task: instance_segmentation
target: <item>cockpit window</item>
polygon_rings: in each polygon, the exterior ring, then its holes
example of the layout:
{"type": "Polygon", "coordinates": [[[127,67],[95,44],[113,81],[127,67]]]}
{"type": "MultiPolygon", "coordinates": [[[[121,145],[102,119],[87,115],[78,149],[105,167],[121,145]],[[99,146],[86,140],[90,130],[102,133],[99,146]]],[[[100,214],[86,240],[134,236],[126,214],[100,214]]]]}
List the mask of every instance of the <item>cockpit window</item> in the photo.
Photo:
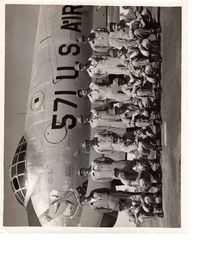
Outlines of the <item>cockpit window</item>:
{"type": "Polygon", "coordinates": [[[21,145],[21,149],[20,152],[25,151],[26,151],[26,144],[25,143],[21,145]]]}
{"type": "Polygon", "coordinates": [[[22,137],[19,143],[17,148],[12,162],[11,171],[11,181],[10,181],[12,189],[15,195],[15,196],[20,203],[20,204],[24,206],[25,198],[27,190],[27,183],[26,178],[27,180],[26,161],[26,149],[27,145],[26,140],[24,137],[22,137]]]}
{"type": "Polygon", "coordinates": [[[26,152],[20,152],[19,155],[19,161],[24,161],[25,160],[26,152]]]}
{"type": "Polygon", "coordinates": [[[19,189],[19,185],[17,179],[18,178],[13,178],[13,183],[15,190],[18,190],[19,189]]]}
{"type": "Polygon", "coordinates": [[[18,155],[15,155],[13,159],[12,165],[13,164],[17,163],[18,155]]]}
{"type": "Polygon", "coordinates": [[[17,165],[17,173],[18,175],[21,174],[25,173],[25,161],[21,162],[18,162],[17,165]]]}
{"type": "Polygon", "coordinates": [[[18,176],[18,181],[20,186],[26,186],[26,176],[25,178],[24,174],[18,176]]]}
{"type": "Polygon", "coordinates": [[[16,165],[14,165],[11,170],[11,177],[15,176],[16,174],[16,165]]]}
{"type": "Polygon", "coordinates": [[[22,192],[25,198],[27,190],[28,189],[22,189],[22,192]]]}

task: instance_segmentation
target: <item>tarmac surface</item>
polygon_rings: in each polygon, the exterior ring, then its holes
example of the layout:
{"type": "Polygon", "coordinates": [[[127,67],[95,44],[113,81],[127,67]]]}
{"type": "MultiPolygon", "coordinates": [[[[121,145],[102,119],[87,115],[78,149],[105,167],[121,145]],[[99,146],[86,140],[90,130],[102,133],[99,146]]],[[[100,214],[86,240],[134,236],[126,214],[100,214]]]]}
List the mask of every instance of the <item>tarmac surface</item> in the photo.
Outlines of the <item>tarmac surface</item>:
{"type": "Polygon", "coordinates": [[[162,145],[163,147],[161,159],[162,173],[162,181],[163,185],[162,189],[163,195],[163,202],[164,218],[157,219],[153,221],[145,223],[143,226],[148,227],[169,227],[176,228],[181,227],[181,8],[160,8],[160,21],[162,29],[161,38],[161,53],[162,57],[161,74],[162,78],[161,79],[162,94],[161,101],[161,113],[163,122],[162,129],[162,145]]]}

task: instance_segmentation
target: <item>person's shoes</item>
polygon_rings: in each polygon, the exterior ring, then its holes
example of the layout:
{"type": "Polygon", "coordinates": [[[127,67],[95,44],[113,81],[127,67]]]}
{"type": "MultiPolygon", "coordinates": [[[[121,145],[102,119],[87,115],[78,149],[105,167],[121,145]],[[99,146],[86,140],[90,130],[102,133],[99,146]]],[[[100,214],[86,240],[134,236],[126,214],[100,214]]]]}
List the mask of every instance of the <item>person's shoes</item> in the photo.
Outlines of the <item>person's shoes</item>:
{"type": "Polygon", "coordinates": [[[162,88],[161,87],[158,87],[154,88],[154,90],[155,94],[159,94],[162,93],[162,88]]]}
{"type": "Polygon", "coordinates": [[[160,124],[161,126],[162,122],[162,119],[155,119],[154,122],[156,124],[160,124]]]}
{"type": "Polygon", "coordinates": [[[156,27],[154,31],[156,32],[154,33],[161,33],[162,31],[161,27],[157,28],[156,27]]]}
{"type": "Polygon", "coordinates": [[[157,214],[159,218],[160,217],[164,217],[164,212],[159,213],[157,214]]]}
{"type": "Polygon", "coordinates": [[[162,63],[162,58],[161,56],[158,60],[159,63],[162,63]]]}
{"type": "Polygon", "coordinates": [[[153,197],[155,198],[159,197],[162,193],[162,191],[160,190],[155,193],[153,193],[153,197]]]}
{"type": "Polygon", "coordinates": [[[159,188],[159,192],[162,187],[162,183],[160,182],[156,184],[156,187],[159,188]]]}
{"type": "Polygon", "coordinates": [[[157,172],[151,172],[152,178],[155,180],[153,181],[160,182],[161,182],[162,178],[162,173],[159,171],[155,171],[157,172]]]}
{"type": "Polygon", "coordinates": [[[157,145],[156,148],[157,150],[162,151],[162,145],[157,145]]]}

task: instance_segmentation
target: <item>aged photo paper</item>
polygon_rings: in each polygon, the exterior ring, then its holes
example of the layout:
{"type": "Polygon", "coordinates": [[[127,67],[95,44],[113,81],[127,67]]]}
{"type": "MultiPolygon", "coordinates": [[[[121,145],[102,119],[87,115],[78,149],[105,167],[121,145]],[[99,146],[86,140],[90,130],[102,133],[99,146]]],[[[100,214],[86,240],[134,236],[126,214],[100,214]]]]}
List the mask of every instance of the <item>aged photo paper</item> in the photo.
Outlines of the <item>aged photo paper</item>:
{"type": "Polygon", "coordinates": [[[61,3],[30,4],[24,2],[5,4],[5,23],[4,140],[2,226],[5,231],[53,231],[57,232],[74,231],[78,232],[89,231],[111,231],[115,232],[126,231],[179,231],[184,228],[184,213],[183,186],[184,180],[183,159],[184,155],[183,130],[183,114],[184,86],[182,76],[184,69],[184,55],[185,47],[182,32],[185,13],[185,2],[169,3],[156,2],[149,4],[142,1],[118,6],[114,4],[104,5],[96,3],[85,5],[70,1],[69,5],[61,3]]]}

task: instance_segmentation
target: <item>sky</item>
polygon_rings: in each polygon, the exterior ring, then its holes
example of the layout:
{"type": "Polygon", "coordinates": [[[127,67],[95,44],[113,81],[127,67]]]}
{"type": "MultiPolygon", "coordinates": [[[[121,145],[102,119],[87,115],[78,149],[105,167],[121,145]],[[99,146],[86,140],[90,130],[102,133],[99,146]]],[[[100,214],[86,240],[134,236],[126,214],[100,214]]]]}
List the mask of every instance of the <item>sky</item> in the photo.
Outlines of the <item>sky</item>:
{"type": "Polygon", "coordinates": [[[6,5],[6,12],[5,57],[5,143],[4,180],[5,197],[4,200],[4,226],[23,226],[28,224],[26,210],[18,203],[13,194],[9,182],[10,175],[9,168],[18,143],[24,132],[26,106],[29,87],[31,74],[33,52],[39,11],[39,6],[11,5],[6,5]],[[15,212],[13,216],[13,211],[15,212]]]}

